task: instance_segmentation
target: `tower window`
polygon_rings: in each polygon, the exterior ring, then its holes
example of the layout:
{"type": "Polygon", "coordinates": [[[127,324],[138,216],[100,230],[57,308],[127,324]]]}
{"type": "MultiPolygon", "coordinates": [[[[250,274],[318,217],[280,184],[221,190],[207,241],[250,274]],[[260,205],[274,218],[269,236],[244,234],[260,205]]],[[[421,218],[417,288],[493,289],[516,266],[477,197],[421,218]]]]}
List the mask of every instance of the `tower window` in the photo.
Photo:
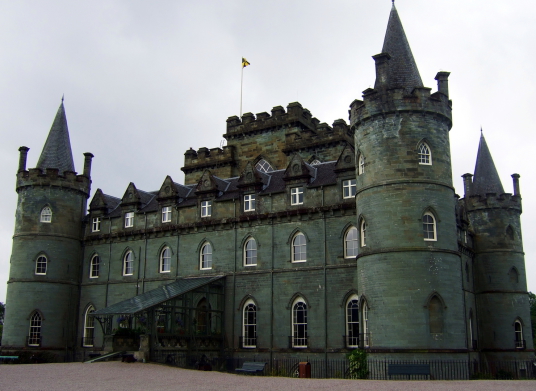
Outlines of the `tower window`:
{"type": "Polygon", "coordinates": [[[434,334],[443,332],[443,308],[441,300],[435,295],[430,299],[428,306],[429,313],[429,317],[430,333],[434,334]]]}
{"type": "Polygon", "coordinates": [[[244,211],[247,212],[251,211],[255,211],[256,207],[256,199],[255,194],[247,194],[249,195],[244,195],[244,211]]]}
{"type": "Polygon", "coordinates": [[[366,237],[367,225],[365,220],[363,218],[360,225],[361,247],[366,247],[366,237]]]}
{"type": "Polygon", "coordinates": [[[364,174],[365,170],[365,159],[363,155],[364,154],[360,154],[358,158],[358,175],[360,175],[364,174]]]}
{"type": "Polygon", "coordinates": [[[303,203],[303,195],[304,191],[303,187],[296,187],[291,189],[291,205],[302,205],[303,203]]]}
{"type": "Polygon", "coordinates": [[[205,243],[202,248],[201,250],[200,257],[200,269],[203,270],[212,269],[212,247],[210,243],[205,243]]]}
{"type": "Polygon", "coordinates": [[[432,159],[431,152],[429,146],[425,143],[424,142],[419,145],[418,151],[419,157],[419,164],[424,165],[431,165],[432,163],[432,159]]]}
{"type": "Polygon", "coordinates": [[[244,265],[247,266],[253,266],[257,265],[257,249],[256,242],[254,238],[249,238],[251,239],[248,239],[244,247],[244,265]]]}
{"type": "Polygon", "coordinates": [[[348,301],[346,307],[346,347],[353,348],[359,348],[359,309],[358,300],[357,296],[353,295],[348,301]]]}
{"type": "Polygon", "coordinates": [[[90,265],[90,278],[98,278],[100,274],[100,258],[98,255],[94,255],[91,260],[90,265]]]}
{"type": "Polygon", "coordinates": [[[170,206],[167,206],[162,208],[162,223],[171,222],[171,216],[172,210],[170,206]]]}
{"type": "Polygon", "coordinates": [[[436,241],[437,239],[436,228],[436,222],[434,217],[430,212],[426,212],[423,216],[422,220],[423,224],[423,230],[424,240],[427,241],[436,241]]]}
{"type": "Polygon", "coordinates": [[[165,247],[162,251],[160,255],[160,273],[168,273],[170,272],[171,262],[171,251],[169,247],[165,247]]]}
{"type": "Polygon", "coordinates": [[[345,258],[353,258],[357,256],[358,252],[358,233],[356,228],[355,227],[351,227],[351,228],[347,230],[345,237],[345,258]]]}
{"type": "Polygon", "coordinates": [[[98,217],[92,219],[92,232],[98,232],[100,231],[101,219],[98,217]]]}
{"type": "Polygon", "coordinates": [[[521,322],[517,319],[514,324],[515,338],[515,347],[518,349],[524,349],[525,347],[525,342],[523,338],[523,331],[521,322]]]}
{"type": "Polygon", "coordinates": [[[50,207],[46,206],[41,210],[40,219],[40,221],[43,223],[51,223],[52,219],[52,212],[50,207]]]}
{"type": "Polygon", "coordinates": [[[368,327],[368,312],[369,310],[368,305],[366,301],[363,301],[362,306],[362,329],[363,333],[362,344],[364,348],[366,348],[370,346],[370,335],[368,327]]]}
{"type": "Polygon", "coordinates": [[[292,262],[306,262],[306,239],[304,234],[303,233],[299,233],[294,236],[292,243],[293,247],[292,252],[292,262]]]}
{"type": "Polygon", "coordinates": [[[302,298],[295,299],[292,309],[292,335],[291,339],[293,348],[307,348],[307,305],[302,298]]]}
{"type": "Polygon", "coordinates": [[[94,347],[94,317],[90,316],[95,310],[94,306],[89,306],[85,313],[84,330],[84,334],[82,344],[83,347],[94,347]]]}
{"type": "Polygon", "coordinates": [[[255,166],[256,169],[261,172],[265,172],[263,173],[274,171],[273,167],[265,160],[264,159],[260,159],[255,166]]]}
{"type": "Polygon", "coordinates": [[[129,212],[125,213],[125,228],[133,227],[134,219],[134,212],[129,212]]]}
{"type": "Polygon", "coordinates": [[[30,319],[30,325],[28,338],[27,345],[30,346],[41,346],[41,333],[42,319],[40,314],[36,310],[30,319]]]}
{"type": "Polygon", "coordinates": [[[512,267],[508,273],[510,282],[513,283],[518,283],[519,281],[519,274],[516,268],[514,267],[512,267]]]}
{"type": "Polygon", "coordinates": [[[132,251],[128,251],[125,255],[124,257],[123,268],[123,275],[126,276],[133,275],[133,263],[134,265],[133,255],[132,251]]]}
{"type": "Polygon", "coordinates": [[[350,179],[352,180],[347,180],[343,181],[343,198],[348,199],[346,198],[351,198],[355,197],[356,191],[356,180],[354,179],[350,179]]]}
{"type": "Polygon", "coordinates": [[[47,258],[44,256],[39,256],[36,261],[35,274],[38,275],[46,275],[47,273],[47,258]]]}
{"type": "Polygon", "coordinates": [[[256,313],[257,309],[255,303],[251,299],[245,302],[243,313],[243,327],[242,348],[255,348],[257,344],[257,324],[256,313]]]}
{"type": "Polygon", "coordinates": [[[212,201],[202,201],[201,204],[201,217],[210,217],[212,212],[212,201]]]}

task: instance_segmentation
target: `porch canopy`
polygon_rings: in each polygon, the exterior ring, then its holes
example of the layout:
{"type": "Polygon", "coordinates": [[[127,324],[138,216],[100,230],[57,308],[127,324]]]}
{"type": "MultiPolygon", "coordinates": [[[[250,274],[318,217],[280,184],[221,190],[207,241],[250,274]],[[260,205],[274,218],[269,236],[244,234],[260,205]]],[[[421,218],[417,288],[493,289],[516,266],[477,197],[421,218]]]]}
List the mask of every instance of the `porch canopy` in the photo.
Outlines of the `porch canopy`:
{"type": "Polygon", "coordinates": [[[167,285],[162,286],[139,295],[95,311],[91,315],[97,318],[109,317],[115,315],[135,315],[174,298],[212,283],[223,278],[225,276],[214,276],[210,277],[205,277],[183,278],[167,285]]]}

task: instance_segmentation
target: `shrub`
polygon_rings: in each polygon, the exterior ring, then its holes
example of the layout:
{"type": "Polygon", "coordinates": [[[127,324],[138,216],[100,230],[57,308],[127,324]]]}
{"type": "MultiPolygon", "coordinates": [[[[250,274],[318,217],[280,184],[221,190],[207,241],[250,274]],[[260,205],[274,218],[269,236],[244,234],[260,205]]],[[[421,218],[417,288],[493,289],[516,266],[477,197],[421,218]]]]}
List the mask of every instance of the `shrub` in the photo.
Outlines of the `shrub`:
{"type": "Polygon", "coordinates": [[[367,379],[369,375],[367,357],[367,352],[362,349],[355,349],[347,355],[349,362],[348,377],[352,379],[367,379]]]}

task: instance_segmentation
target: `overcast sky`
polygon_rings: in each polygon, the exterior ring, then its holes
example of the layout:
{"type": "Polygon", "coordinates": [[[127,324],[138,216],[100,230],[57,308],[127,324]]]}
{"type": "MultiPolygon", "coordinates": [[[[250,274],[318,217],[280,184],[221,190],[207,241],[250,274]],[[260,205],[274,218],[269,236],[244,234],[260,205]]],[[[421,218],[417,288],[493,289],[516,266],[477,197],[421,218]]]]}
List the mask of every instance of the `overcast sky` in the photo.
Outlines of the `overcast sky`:
{"type": "MultiPolygon", "coordinates": [[[[391,0],[272,0],[268,1],[234,0],[173,0],[14,1],[0,0],[0,109],[2,201],[0,205],[0,301],[5,301],[16,203],[15,181],[19,146],[29,146],[28,167],[35,167],[63,93],[77,172],[82,172],[84,151],[94,153],[92,196],[97,188],[120,198],[130,181],[145,191],[157,190],[167,175],[182,183],[183,154],[188,148],[217,147],[222,141],[227,117],[239,114],[241,57],[246,57],[251,64],[244,72],[244,112],[270,112],[272,107],[298,101],[321,121],[330,124],[339,117],[348,120],[348,106],[363,90],[374,85],[375,73],[372,55],[380,54],[391,5],[391,0]]],[[[536,2],[527,0],[398,0],[396,4],[425,85],[436,90],[435,74],[440,70],[451,72],[450,92],[453,103],[454,125],[450,133],[454,186],[463,197],[462,173],[473,173],[481,125],[506,191],[512,192],[511,174],[519,172],[524,213],[522,219],[529,291],[536,291],[536,239],[536,170],[534,162],[536,95],[533,81],[536,52],[536,2]]]]}

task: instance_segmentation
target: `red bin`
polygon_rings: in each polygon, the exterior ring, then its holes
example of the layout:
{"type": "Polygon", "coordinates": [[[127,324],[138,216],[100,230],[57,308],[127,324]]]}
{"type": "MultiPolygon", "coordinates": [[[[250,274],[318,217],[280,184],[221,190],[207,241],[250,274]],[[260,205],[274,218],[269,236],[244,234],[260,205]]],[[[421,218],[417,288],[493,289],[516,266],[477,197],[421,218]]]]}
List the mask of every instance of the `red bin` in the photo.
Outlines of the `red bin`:
{"type": "Polygon", "coordinates": [[[299,378],[311,378],[311,364],[308,362],[300,362],[299,365],[299,378]]]}

